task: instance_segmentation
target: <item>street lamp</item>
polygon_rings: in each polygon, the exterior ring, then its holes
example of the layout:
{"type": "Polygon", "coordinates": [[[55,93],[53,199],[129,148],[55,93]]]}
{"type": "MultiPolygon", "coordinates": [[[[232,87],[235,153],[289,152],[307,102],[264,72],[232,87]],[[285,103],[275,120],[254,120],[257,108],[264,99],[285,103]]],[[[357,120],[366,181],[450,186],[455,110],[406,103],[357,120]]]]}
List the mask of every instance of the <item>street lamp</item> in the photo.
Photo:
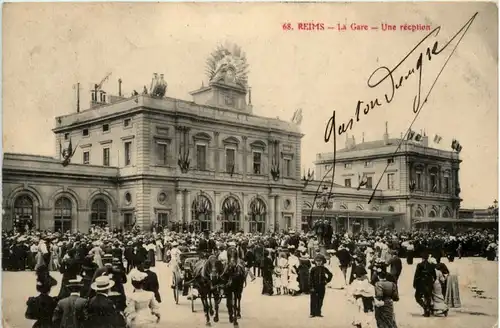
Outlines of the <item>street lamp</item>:
{"type": "Polygon", "coordinates": [[[315,230],[318,241],[320,252],[324,255],[326,255],[326,250],[325,239],[327,230],[329,225],[326,221],[326,210],[332,208],[331,196],[327,186],[325,184],[322,189],[321,197],[321,201],[319,202],[318,207],[324,209],[323,220],[315,223],[315,230]]]}

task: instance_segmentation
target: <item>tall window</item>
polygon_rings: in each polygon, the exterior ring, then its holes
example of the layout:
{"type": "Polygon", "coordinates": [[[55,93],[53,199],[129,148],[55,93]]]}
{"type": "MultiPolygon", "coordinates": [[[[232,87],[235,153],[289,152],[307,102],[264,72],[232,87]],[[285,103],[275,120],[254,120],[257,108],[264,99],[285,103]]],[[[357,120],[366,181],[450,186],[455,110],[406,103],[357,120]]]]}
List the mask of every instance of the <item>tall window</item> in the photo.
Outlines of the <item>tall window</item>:
{"type": "Polygon", "coordinates": [[[372,167],[373,166],[373,162],[371,161],[366,161],[364,166],[367,167],[365,168],[372,167]]]}
{"type": "Polygon", "coordinates": [[[55,209],[54,222],[54,230],[59,231],[63,233],[71,230],[72,210],[72,205],[71,200],[66,197],[61,197],[55,202],[54,211],[55,209]]]}
{"type": "Polygon", "coordinates": [[[191,209],[192,211],[192,217],[197,231],[212,230],[212,225],[211,223],[212,219],[212,206],[210,200],[206,196],[202,195],[198,195],[193,201],[191,209]]]}
{"type": "Polygon", "coordinates": [[[345,169],[351,169],[352,167],[352,163],[345,163],[344,166],[345,169]]]}
{"type": "Polygon", "coordinates": [[[84,151],[83,154],[83,164],[87,164],[87,166],[90,162],[90,151],[84,151]]]}
{"type": "Polygon", "coordinates": [[[124,156],[125,154],[124,162],[125,166],[127,166],[131,165],[131,162],[132,142],[130,141],[124,143],[124,156]]]}
{"type": "Polygon", "coordinates": [[[395,188],[395,174],[393,173],[388,173],[387,176],[387,185],[388,183],[387,189],[390,190],[394,190],[395,188]]]}
{"type": "Polygon", "coordinates": [[[234,171],[235,159],[235,149],[228,148],[224,151],[226,152],[226,172],[232,172],[234,171]]]}
{"type": "Polygon", "coordinates": [[[206,170],[206,145],[196,145],[196,151],[197,169],[200,170],[206,170]]]}
{"type": "Polygon", "coordinates": [[[351,179],[345,179],[345,187],[351,187],[351,179]]]}
{"type": "Polygon", "coordinates": [[[167,154],[168,156],[168,146],[166,142],[157,142],[156,144],[156,148],[157,164],[162,165],[167,165],[168,161],[167,154]]]}
{"type": "Polygon", "coordinates": [[[250,204],[250,232],[254,233],[258,232],[261,233],[265,233],[266,225],[266,207],[264,202],[260,199],[256,198],[250,204]]]}
{"type": "Polygon", "coordinates": [[[445,176],[444,179],[444,183],[443,188],[444,193],[449,193],[450,189],[449,188],[449,177],[445,176]]]}
{"type": "Polygon", "coordinates": [[[132,229],[135,223],[134,220],[133,213],[131,212],[127,212],[125,213],[124,214],[124,229],[127,231],[133,230],[132,229]]]}
{"type": "Polygon", "coordinates": [[[421,190],[423,189],[422,182],[422,176],[421,172],[416,172],[416,188],[417,190],[421,190]]]}
{"type": "Polygon", "coordinates": [[[110,149],[108,148],[103,148],[103,166],[110,166],[110,149]]]}
{"type": "Polygon", "coordinates": [[[261,174],[261,163],[262,159],[261,156],[262,156],[261,152],[255,152],[254,150],[253,155],[253,170],[254,174],[261,174]]]}
{"type": "Polygon", "coordinates": [[[230,232],[235,232],[239,231],[240,227],[240,217],[241,211],[239,203],[234,197],[227,197],[222,206],[222,228],[225,233],[230,232]]]}
{"type": "Polygon", "coordinates": [[[14,222],[13,222],[17,229],[23,231],[26,223],[30,229],[34,226],[33,216],[34,212],[34,204],[32,198],[26,195],[22,195],[17,198],[14,203],[14,222]]]}
{"type": "Polygon", "coordinates": [[[371,189],[373,188],[372,181],[372,177],[367,177],[367,182],[366,187],[367,189],[371,189]]]}
{"type": "Polygon", "coordinates": [[[432,168],[429,173],[430,173],[429,177],[430,189],[431,192],[438,192],[438,182],[437,173],[438,173],[437,169],[433,168],[432,168]]]}
{"type": "Polygon", "coordinates": [[[100,198],[95,200],[92,204],[91,209],[91,224],[94,225],[98,226],[103,227],[108,223],[108,205],[106,201],[100,198]]]}
{"type": "MultiPolygon", "coordinates": [[[[168,213],[164,212],[159,212],[157,218],[157,222],[158,226],[162,226],[164,228],[168,226],[168,213]]],[[[159,232],[158,230],[157,232],[159,232]]]]}
{"type": "Polygon", "coordinates": [[[285,177],[291,177],[292,171],[291,159],[284,159],[284,164],[283,168],[284,172],[283,172],[285,177]]]}

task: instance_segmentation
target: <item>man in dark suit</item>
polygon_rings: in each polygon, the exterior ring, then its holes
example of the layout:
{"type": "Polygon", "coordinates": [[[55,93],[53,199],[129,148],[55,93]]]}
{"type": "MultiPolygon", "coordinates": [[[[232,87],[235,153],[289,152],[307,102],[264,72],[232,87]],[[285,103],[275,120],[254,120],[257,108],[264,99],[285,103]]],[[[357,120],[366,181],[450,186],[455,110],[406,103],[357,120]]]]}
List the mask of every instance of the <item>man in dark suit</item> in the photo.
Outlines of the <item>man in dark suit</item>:
{"type": "Polygon", "coordinates": [[[316,266],[311,269],[310,274],[310,308],[310,317],[323,317],[321,311],[325,294],[325,287],[331,280],[333,276],[332,273],[323,265],[327,262],[325,258],[322,254],[318,254],[315,258],[315,262],[316,266]]]}
{"type": "Polygon", "coordinates": [[[397,256],[398,252],[397,250],[392,250],[392,256],[388,263],[390,266],[390,273],[393,277],[396,284],[397,285],[399,277],[400,277],[402,270],[402,262],[398,255],[397,256]]]}
{"type": "Polygon", "coordinates": [[[63,258],[61,264],[60,271],[63,275],[62,276],[61,288],[57,299],[64,299],[70,295],[70,291],[67,287],[68,282],[73,279],[75,279],[80,272],[80,266],[76,259],[76,249],[71,248],[63,258]]]}
{"type": "Polygon", "coordinates": [[[426,251],[422,255],[422,262],[417,265],[415,273],[413,282],[413,286],[415,290],[415,299],[418,304],[424,309],[424,316],[429,317],[431,313],[431,308],[432,294],[433,284],[436,278],[435,266],[428,261],[429,255],[426,251]]]}
{"type": "Polygon", "coordinates": [[[209,238],[209,231],[204,229],[203,236],[199,241],[198,248],[198,252],[202,253],[207,256],[212,254],[213,252],[216,248],[215,241],[209,238]]]}
{"type": "Polygon", "coordinates": [[[114,286],[114,281],[110,280],[109,276],[99,276],[96,280],[90,287],[95,291],[96,295],[89,300],[87,308],[88,314],[87,327],[98,328],[125,328],[126,323],[123,317],[116,308],[112,300],[108,298],[109,289],[114,286]]]}
{"type": "Polygon", "coordinates": [[[87,320],[87,299],[80,296],[80,291],[83,285],[81,279],[70,279],[67,284],[66,287],[70,293],[70,295],[62,299],[58,302],[55,310],[54,311],[52,320],[54,328],[83,328],[86,320],[87,320]]]}
{"type": "Polygon", "coordinates": [[[150,268],[150,261],[146,260],[144,263],[144,271],[147,275],[147,276],[144,281],[143,289],[147,291],[150,291],[154,293],[156,301],[161,304],[161,297],[159,293],[159,283],[158,278],[156,273],[151,271],[150,268]]]}

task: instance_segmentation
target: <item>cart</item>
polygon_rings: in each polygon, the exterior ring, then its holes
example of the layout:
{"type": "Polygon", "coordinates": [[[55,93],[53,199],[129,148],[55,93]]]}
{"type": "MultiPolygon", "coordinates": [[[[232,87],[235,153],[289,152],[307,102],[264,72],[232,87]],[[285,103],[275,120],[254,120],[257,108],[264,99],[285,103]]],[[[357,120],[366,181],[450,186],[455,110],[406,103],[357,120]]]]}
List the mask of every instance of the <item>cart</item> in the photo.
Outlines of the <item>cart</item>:
{"type": "Polygon", "coordinates": [[[180,253],[180,263],[173,268],[172,280],[173,294],[175,303],[178,304],[179,302],[179,297],[185,287],[185,283],[189,282],[189,295],[191,295],[191,308],[194,313],[194,297],[192,297],[192,287],[193,271],[195,263],[199,261],[200,257],[199,253],[193,252],[180,253]]]}

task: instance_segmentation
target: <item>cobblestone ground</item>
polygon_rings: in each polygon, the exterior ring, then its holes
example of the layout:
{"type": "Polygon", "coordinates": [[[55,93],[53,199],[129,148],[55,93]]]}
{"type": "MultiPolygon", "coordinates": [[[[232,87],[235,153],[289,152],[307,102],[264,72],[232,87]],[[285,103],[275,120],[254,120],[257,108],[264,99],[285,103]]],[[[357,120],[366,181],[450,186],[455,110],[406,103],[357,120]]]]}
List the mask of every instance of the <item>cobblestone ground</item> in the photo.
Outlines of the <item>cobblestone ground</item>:
{"type": "MultiPolygon", "coordinates": [[[[399,285],[401,300],[395,304],[396,317],[399,328],[442,328],[446,327],[461,328],[492,328],[498,323],[498,262],[491,262],[478,258],[468,258],[459,260],[447,265],[458,270],[462,303],[462,309],[452,309],[447,317],[437,317],[425,318],[413,298],[412,279],[416,264],[409,266],[405,264],[399,285]]],[[[350,327],[352,312],[343,290],[327,289],[323,311],[324,318],[308,318],[308,296],[261,296],[261,280],[259,278],[245,288],[242,303],[242,318],[239,322],[241,328],[250,327],[316,327],[343,328],[350,327]]],[[[24,319],[26,297],[36,295],[34,272],[3,272],[2,283],[2,306],[4,327],[23,328],[31,327],[34,322],[24,319]]],[[[163,263],[158,263],[155,269],[159,276],[161,293],[164,302],[160,303],[162,315],[162,327],[174,328],[179,327],[205,327],[202,311],[201,302],[196,301],[196,312],[192,313],[189,301],[182,297],[178,306],[173,301],[172,291],[169,287],[171,279],[169,268],[163,263]]],[[[221,322],[211,324],[215,327],[230,327],[226,307],[222,303],[220,314],[221,322]]],[[[53,276],[60,282],[60,274],[53,272],[53,276]]],[[[58,294],[59,285],[52,292],[58,294]]],[[[127,283],[127,291],[132,287],[127,283]]]]}

